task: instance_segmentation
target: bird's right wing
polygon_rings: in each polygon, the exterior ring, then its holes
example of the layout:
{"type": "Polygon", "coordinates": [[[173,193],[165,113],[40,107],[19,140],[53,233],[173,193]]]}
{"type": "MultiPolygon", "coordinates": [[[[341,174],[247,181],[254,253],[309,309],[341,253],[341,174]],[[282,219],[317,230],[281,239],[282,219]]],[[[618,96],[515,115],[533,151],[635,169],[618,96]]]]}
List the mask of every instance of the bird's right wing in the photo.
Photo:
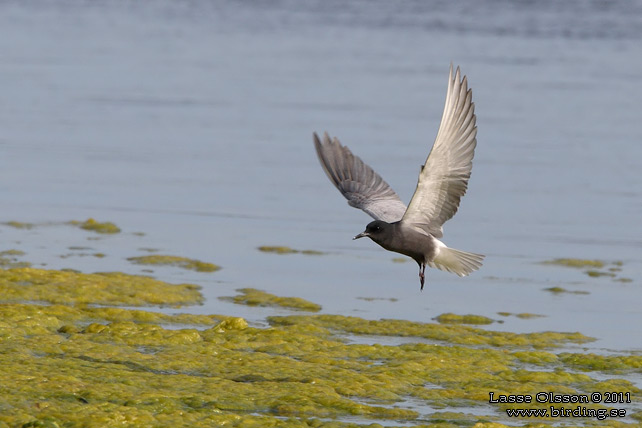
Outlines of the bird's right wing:
{"type": "Polygon", "coordinates": [[[477,129],[471,90],[468,88],[466,76],[461,76],[459,66],[453,76],[453,69],[451,64],[445,107],[437,136],[432,149],[420,173],[416,190],[403,217],[403,221],[413,225],[419,230],[439,238],[443,236],[442,225],[457,212],[461,197],[466,193],[468,182],[471,172],[476,140],[477,129]]]}
{"type": "Polygon", "coordinates": [[[390,222],[400,221],[406,210],[406,206],[392,189],[375,171],[356,156],[346,147],[341,144],[337,138],[331,140],[328,134],[324,132],[323,143],[314,132],[314,143],[318,157],[323,168],[330,180],[348,201],[349,206],[361,209],[375,219],[390,222]]]}

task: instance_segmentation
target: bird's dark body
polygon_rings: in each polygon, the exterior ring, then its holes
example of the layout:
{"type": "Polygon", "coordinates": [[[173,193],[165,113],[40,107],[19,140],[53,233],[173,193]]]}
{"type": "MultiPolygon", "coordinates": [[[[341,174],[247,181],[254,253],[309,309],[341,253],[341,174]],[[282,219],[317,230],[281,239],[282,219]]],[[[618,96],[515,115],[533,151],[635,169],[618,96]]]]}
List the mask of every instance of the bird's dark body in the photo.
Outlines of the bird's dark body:
{"type": "Polygon", "coordinates": [[[425,234],[421,234],[414,230],[410,230],[402,221],[392,223],[376,220],[367,225],[366,232],[370,238],[382,247],[387,250],[399,253],[412,258],[421,266],[434,259],[436,251],[436,241],[432,236],[425,234]]]}

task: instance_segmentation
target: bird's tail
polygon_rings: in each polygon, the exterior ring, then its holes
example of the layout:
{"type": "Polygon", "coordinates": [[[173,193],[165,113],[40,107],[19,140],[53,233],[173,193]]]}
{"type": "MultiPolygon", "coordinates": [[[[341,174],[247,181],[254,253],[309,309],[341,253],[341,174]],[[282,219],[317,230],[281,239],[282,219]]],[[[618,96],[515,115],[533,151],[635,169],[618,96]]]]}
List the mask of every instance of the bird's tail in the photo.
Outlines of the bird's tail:
{"type": "Polygon", "coordinates": [[[472,272],[479,269],[485,256],[480,254],[471,253],[462,251],[447,247],[445,246],[439,246],[438,253],[432,262],[428,262],[429,266],[457,274],[461,277],[469,275],[472,272]]]}

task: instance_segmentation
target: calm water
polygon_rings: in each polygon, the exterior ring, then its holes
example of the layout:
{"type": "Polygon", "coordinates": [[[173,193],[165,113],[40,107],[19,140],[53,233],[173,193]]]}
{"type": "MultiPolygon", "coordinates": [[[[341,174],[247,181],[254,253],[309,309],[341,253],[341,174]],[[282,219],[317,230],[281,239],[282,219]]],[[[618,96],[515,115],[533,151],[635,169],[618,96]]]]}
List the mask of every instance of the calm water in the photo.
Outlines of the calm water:
{"type": "Polygon", "coordinates": [[[118,223],[124,234],[87,242],[88,233],[53,224],[25,232],[0,226],[0,250],[18,248],[27,252],[26,259],[59,269],[142,271],[124,260],[144,247],[218,263],[225,269],[211,275],[164,268],[155,270],[160,279],[202,284],[208,302],[194,312],[238,314],[258,323],[277,310],[244,308],[217,300],[241,287],[255,287],[280,295],[296,295],[323,304],[325,312],[373,318],[399,318],[426,321],[444,312],[481,314],[505,321],[488,328],[515,331],[578,331],[600,339],[588,347],[604,351],[641,349],[642,253],[642,2],[533,1],[519,8],[512,1],[459,2],[169,2],[69,2],[3,1],[0,5],[0,221],[52,222],[91,218],[118,223]],[[328,130],[375,168],[407,202],[438,128],[450,62],[461,65],[473,89],[478,117],[478,146],[469,190],[456,217],[446,224],[444,241],[455,248],[488,254],[482,270],[465,279],[432,270],[427,275],[427,289],[420,293],[415,263],[392,263],[394,255],[365,240],[351,241],[371,218],[348,206],[320,169],[312,145],[311,132],[328,130]],[[616,278],[630,278],[632,283],[589,277],[581,271],[538,264],[556,257],[596,258],[624,263],[616,278]],[[259,245],[281,245],[329,252],[324,256],[279,256],[257,252],[259,245]],[[108,257],[60,257],[79,245],[90,246],[108,257]],[[537,313],[546,317],[528,320],[499,317],[497,311],[537,313]],[[554,295],[542,289],[554,286],[591,293],[554,295]]]}

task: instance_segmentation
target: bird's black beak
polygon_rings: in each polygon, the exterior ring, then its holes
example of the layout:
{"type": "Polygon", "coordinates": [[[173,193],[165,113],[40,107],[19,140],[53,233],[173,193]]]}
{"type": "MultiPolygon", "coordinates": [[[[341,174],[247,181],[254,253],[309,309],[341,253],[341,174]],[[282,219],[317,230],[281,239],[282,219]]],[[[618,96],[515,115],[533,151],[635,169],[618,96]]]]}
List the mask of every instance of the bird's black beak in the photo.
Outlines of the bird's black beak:
{"type": "Polygon", "coordinates": [[[364,237],[369,236],[369,234],[365,231],[355,236],[353,239],[354,240],[364,237]]]}

